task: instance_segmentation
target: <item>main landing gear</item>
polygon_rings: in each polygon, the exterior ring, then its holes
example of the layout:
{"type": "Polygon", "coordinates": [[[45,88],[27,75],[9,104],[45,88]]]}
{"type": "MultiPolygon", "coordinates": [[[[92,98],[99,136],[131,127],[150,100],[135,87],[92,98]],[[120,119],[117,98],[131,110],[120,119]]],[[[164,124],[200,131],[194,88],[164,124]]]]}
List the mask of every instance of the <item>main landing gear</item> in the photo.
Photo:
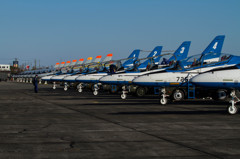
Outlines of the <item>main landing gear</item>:
{"type": "Polygon", "coordinates": [[[231,98],[232,96],[232,101],[231,99],[229,103],[231,103],[231,105],[227,107],[229,108],[227,109],[229,114],[233,115],[237,113],[238,112],[238,108],[235,104],[238,102],[240,102],[240,100],[236,95],[236,91],[234,90],[232,90],[230,94],[231,98]]]}
{"type": "Polygon", "coordinates": [[[182,90],[178,89],[177,89],[173,92],[172,97],[173,99],[177,101],[180,101],[184,99],[184,92],[182,90]]]}

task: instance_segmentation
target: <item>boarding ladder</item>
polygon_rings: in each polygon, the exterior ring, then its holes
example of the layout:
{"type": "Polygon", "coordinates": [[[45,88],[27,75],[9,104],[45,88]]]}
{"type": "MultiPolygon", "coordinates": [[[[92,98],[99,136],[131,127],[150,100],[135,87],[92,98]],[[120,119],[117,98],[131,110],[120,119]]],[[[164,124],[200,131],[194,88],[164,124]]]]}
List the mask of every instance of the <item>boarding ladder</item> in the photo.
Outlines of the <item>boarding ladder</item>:
{"type": "Polygon", "coordinates": [[[188,99],[195,99],[195,85],[188,81],[188,99]]]}

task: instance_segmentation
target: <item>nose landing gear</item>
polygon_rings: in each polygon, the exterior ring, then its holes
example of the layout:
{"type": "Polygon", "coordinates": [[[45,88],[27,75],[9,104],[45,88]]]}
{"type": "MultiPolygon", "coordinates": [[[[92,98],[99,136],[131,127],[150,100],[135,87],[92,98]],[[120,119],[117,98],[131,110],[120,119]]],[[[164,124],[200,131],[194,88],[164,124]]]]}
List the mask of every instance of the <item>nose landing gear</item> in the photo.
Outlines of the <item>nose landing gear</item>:
{"type": "Polygon", "coordinates": [[[81,92],[79,93],[83,92],[83,83],[80,83],[78,86],[78,92],[81,92]]]}
{"type": "Polygon", "coordinates": [[[161,94],[160,101],[161,106],[162,105],[166,105],[168,102],[168,98],[167,100],[168,95],[166,94],[166,90],[167,89],[164,88],[160,89],[161,94]]]}
{"type": "Polygon", "coordinates": [[[64,91],[67,91],[68,89],[68,83],[66,81],[64,84],[64,91]]]}
{"type": "Polygon", "coordinates": [[[128,90],[127,92],[127,86],[123,86],[122,89],[121,99],[126,99],[127,97],[128,90]]]}
{"type": "Polygon", "coordinates": [[[56,87],[56,82],[53,82],[53,88],[55,91],[56,87]]]}
{"type": "Polygon", "coordinates": [[[93,95],[96,95],[94,96],[98,95],[98,92],[99,88],[98,84],[94,84],[94,88],[93,95]]]}
{"type": "Polygon", "coordinates": [[[229,108],[227,109],[229,114],[233,115],[237,113],[238,112],[238,108],[235,104],[238,102],[240,102],[240,100],[236,95],[236,94],[235,90],[232,90],[230,94],[231,98],[232,96],[232,101],[231,99],[229,103],[233,104],[227,107],[229,108]]]}

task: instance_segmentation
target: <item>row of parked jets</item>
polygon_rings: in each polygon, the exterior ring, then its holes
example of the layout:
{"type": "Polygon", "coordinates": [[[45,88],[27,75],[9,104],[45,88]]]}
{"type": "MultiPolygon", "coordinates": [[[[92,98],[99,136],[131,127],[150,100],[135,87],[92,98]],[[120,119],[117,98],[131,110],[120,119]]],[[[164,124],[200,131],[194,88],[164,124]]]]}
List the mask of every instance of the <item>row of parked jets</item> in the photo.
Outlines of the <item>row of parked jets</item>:
{"type": "Polygon", "coordinates": [[[100,89],[111,91],[112,93],[121,91],[121,98],[126,99],[128,94],[134,94],[138,96],[142,96],[153,93],[160,95],[160,104],[165,105],[170,101],[179,101],[185,99],[205,98],[209,97],[216,100],[226,100],[232,103],[228,106],[227,110],[229,114],[236,114],[238,110],[236,103],[240,101],[239,96],[240,64],[240,56],[222,53],[222,48],[225,37],[224,35],[218,35],[213,40],[201,54],[188,57],[188,54],[191,42],[187,41],[183,42],[176,50],[174,53],[162,53],[162,46],[155,47],[152,51],[134,50],[127,58],[118,60],[112,60],[112,54],[108,54],[105,59],[101,61],[102,56],[97,56],[93,62],[90,56],[84,63],[84,59],[69,61],[60,63],[56,63],[53,70],[45,70],[27,71],[12,77],[19,82],[31,82],[32,78],[37,74],[40,82],[49,83],[53,83],[53,89],[56,89],[60,82],[63,86],[66,92],[71,86],[75,86],[79,92],[83,92],[86,89],[91,89],[94,95],[98,95],[100,89]],[[148,56],[144,58],[139,58],[139,55],[143,52],[150,52],[148,56]]]}

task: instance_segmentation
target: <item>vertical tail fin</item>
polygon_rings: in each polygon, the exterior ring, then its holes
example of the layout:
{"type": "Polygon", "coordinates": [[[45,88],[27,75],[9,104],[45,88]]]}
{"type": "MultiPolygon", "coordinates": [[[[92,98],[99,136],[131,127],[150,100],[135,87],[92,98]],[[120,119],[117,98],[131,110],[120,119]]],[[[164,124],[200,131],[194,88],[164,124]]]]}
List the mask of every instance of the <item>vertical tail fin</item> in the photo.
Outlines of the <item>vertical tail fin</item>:
{"type": "Polygon", "coordinates": [[[129,58],[134,58],[132,57],[138,58],[140,53],[140,50],[138,49],[134,50],[128,57],[129,58]]]}
{"type": "Polygon", "coordinates": [[[60,68],[64,67],[65,63],[66,62],[61,62],[60,66],[58,67],[60,68]]]}
{"type": "Polygon", "coordinates": [[[98,55],[100,56],[97,56],[95,60],[92,62],[96,62],[96,63],[101,61],[102,56],[98,55]]]}
{"type": "Polygon", "coordinates": [[[54,69],[55,69],[59,68],[60,64],[61,63],[56,63],[54,67],[54,69]]]}
{"type": "Polygon", "coordinates": [[[161,55],[162,47],[163,46],[158,46],[156,47],[155,47],[151,53],[150,53],[147,57],[151,58],[149,57],[159,56],[159,57],[152,58],[153,59],[148,59],[139,65],[138,68],[140,70],[145,70],[149,63],[150,64],[152,62],[155,64],[157,61],[158,63],[161,57],[159,55],[161,55]]]}
{"type": "Polygon", "coordinates": [[[79,69],[84,62],[84,59],[82,58],[78,60],[73,68],[74,71],[79,71],[79,69]]]}
{"type": "Polygon", "coordinates": [[[202,53],[202,54],[211,53],[211,52],[214,53],[221,53],[222,47],[224,42],[225,36],[223,35],[218,35],[220,36],[216,36],[213,40],[208,46],[202,53]]]}
{"type": "Polygon", "coordinates": [[[218,58],[220,56],[221,52],[225,37],[224,35],[218,35],[220,36],[216,36],[213,40],[208,46],[202,53],[202,54],[204,57],[205,60],[214,58],[218,58]],[[204,56],[206,54],[208,55],[204,56]]]}
{"type": "Polygon", "coordinates": [[[82,58],[80,59],[79,60],[76,64],[76,65],[80,65],[84,63],[84,59],[82,58]]]}
{"type": "Polygon", "coordinates": [[[92,57],[88,57],[87,60],[86,62],[85,60],[85,64],[91,63],[92,61],[92,57]]]}
{"type": "Polygon", "coordinates": [[[67,61],[64,66],[64,67],[68,67],[71,63],[71,61],[67,61]]]}
{"type": "Polygon", "coordinates": [[[76,65],[77,61],[78,60],[72,60],[71,64],[69,65],[72,66],[76,65]]]}
{"type": "Polygon", "coordinates": [[[177,60],[177,61],[180,60],[185,59],[188,55],[189,50],[191,42],[192,41],[186,41],[182,43],[176,51],[175,50],[174,56],[170,57],[168,61],[177,60]]]}
{"type": "Polygon", "coordinates": [[[112,58],[113,54],[108,54],[102,62],[106,62],[112,60],[112,58]]]}
{"type": "Polygon", "coordinates": [[[138,59],[140,52],[140,50],[134,50],[129,56],[128,58],[132,58],[127,60],[121,65],[125,68],[126,68],[130,66],[131,65],[133,65],[134,61],[138,59]]]}

